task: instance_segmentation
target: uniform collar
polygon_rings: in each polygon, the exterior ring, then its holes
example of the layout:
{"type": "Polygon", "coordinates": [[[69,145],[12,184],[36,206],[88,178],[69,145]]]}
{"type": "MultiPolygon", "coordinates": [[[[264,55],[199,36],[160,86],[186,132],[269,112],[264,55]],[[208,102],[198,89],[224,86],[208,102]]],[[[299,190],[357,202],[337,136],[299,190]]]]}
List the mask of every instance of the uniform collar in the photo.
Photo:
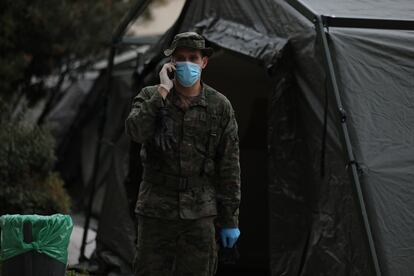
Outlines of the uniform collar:
{"type": "Polygon", "coordinates": [[[190,105],[191,106],[195,106],[199,105],[205,107],[207,106],[206,95],[205,87],[204,83],[201,83],[202,88],[201,89],[200,94],[195,97],[192,101],[190,105]]]}
{"type": "MultiPolygon", "coordinates": [[[[206,93],[206,87],[204,83],[201,83],[202,87],[200,92],[199,95],[195,96],[192,100],[189,106],[190,107],[197,106],[201,106],[205,107],[207,106],[206,93]]],[[[171,101],[174,105],[179,106],[180,99],[177,91],[173,88],[171,97],[171,101]]]]}

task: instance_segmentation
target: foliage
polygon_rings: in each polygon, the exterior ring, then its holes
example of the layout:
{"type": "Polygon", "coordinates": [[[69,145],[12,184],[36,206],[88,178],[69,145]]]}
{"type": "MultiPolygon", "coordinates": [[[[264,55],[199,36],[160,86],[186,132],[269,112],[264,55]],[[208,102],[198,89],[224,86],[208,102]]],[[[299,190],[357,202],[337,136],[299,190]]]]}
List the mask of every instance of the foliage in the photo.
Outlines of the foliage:
{"type": "Polygon", "coordinates": [[[70,200],[63,187],[63,182],[57,173],[52,172],[55,160],[54,149],[54,141],[49,131],[41,127],[25,125],[18,116],[14,119],[11,118],[4,104],[0,104],[0,123],[2,126],[0,133],[0,215],[8,213],[14,213],[27,214],[34,213],[46,215],[56,213],[68,213],[70,205],[70,200]]]}
{"type": "MultiPolygon", "coordinates": [[[[43,214],[57,212],[68,212],[69,200],[63,188],[63,184],[59,176],[52,172],[55,160],[53,139],[47,129],[35,126],[25,125],[19,117],[13,119],[12,112],[6,109],[1,99],[16,104],[21,94],[25,94],[29,99],[35,95],[45,96],[45,91],[41,79],[51,74],[59,76],[60,80],[72,71],[85,69],[98,58],[103,56],[108,48],[113,31],[136,0],[28,0],[2,0],[0,4],[0,164],[0,215],[4,213],[35,213],[43,214]],[[33,79],[38,80],[33,85],[33,79]]],[[[159,4],[165,4],[167,0],[153,0],[159,4]]],[[[54,92],[59,90],[59,81],[54,92]]],[[[152,17],[146,12],[147,20],[152,17]]]]}
{"type": "Polygon", "coordinates": [[[82,1],[70,0],[5,0],[0,2],[0,92],[4,95],[15,91],[18,86],[29,82],[33,76],[42,77],[62,68],[70,68],[75,63],[81,61],[87,63],[106,49],[113,30],[133,2],[126,0],[86,0],[82,1]]]}
{"type": "MultiPolygon", "coordinates": [[[[30,85],[34,77],[40,80],[44,77],[53,73],[62,77],[75,70],[86,69],[93,61],[104,56],[109,45],[114,30],[135,2],[135,0],[35,0],[1,0],[0,5],[0,96],[10,101],[17,97],[16,92],[35,93],[30,85]]],[[[151,9],[147,9],[143,15],[144,20],[152,20],[151,9]]],[[[152,6],[167,4],[168,0],[152,0],[152,6]]]]}
{"type": "Polygon", "coordinates": [[[15,185],[22,185],[30,181],[37,181],[46,177],[52,168],[54,163],[53,140],[49,133],[42,129],[37,127],[31,128],[27,126],[4,123],[3,129],[0,133],[0,156],[8,157],[0,159],[0,177],[2,184],[15,185]]]}
{"type": "Polygon", "coordinates": [[[63,187],[63,182],[57,173],[52,173],[42,180],[34,183],[26,183],[26,185],[6,186],[2,187],[0,191],[0,210],[1,214],[32,214],[49,215],[57,213],[68,213],[70,208],[70,200],[63,187]]]}
{"type": "Polygon", "coordinates": [[[78,272],[72,270],[68,270],[66,273],[66,276],[87,276],[90,274],[86,271],[78,272]]]}

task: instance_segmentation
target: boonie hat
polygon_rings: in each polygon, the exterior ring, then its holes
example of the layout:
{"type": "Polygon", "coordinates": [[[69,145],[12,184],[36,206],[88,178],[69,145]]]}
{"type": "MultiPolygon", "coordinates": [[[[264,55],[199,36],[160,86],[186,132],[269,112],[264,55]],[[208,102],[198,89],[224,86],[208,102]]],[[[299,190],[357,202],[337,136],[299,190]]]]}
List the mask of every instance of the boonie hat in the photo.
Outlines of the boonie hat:
{"type": "Polygon", "coordinates": [[[164,54],[167,56],[171,56],[176,49],[180,47],[182,47],[201,50],[206,56],[211,56],[213,53],[213,49],[209,47],[205,47],[205,41],[203,37],[195,32],[186,32],[182,33],[176,34],[170,47],[164,50],[164,54]]]}

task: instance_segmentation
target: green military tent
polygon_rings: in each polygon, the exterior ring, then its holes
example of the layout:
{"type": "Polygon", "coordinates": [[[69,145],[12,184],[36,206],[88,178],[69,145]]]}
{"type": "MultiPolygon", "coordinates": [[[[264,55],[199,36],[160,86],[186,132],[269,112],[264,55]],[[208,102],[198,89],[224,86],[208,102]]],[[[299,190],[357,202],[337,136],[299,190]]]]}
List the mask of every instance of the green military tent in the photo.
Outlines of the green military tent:
{"type": "MultiPolygon", "coordinates": [[[[414,130],[414,6],[410,0],[346,0],[254,0],[187,0],[177,21],[145,54],[121,66],[110,66],[95,83],[88,98],[79,108],[85,116],[76,115],[72,119],[71,135],[78,137],[75,144],[70,138],[61,149],[62,155],[70,153],[80,159],[90,151],[90,137],[101,138],[98,184],[107,188],[102,204],[97,241],[97,256],[110,263],[109,255],[119,258],[112,265],[131,266],[135,230],[132,212],[140,177],[138,145],[131,143],[124,133],[123,122],[129,111],[131,100],[142,87],[159,82],[157,76],[162,64],[168,61],[162,54],[176,33],[192,30],[202,33],[215,51],[203,76],[203,80],[229,97],[237,114],[241,147],[242,185],[240,260],[237,265],[226,268],[228,276],[232,270],[249,275],[352,275],[414,275],[414,130]],[[113,72],[107,103],[100,95],[105,89],[107,72],[113,72]],[[103,137],[97,136],[99,122],[103,123],[103,137]],[[106,113],[106,120],[99,119],[98,113],[106,113]]],[[[130,22],[150,1],[139,1],[121,26],[113,43],[117,47],[134,40],[121,35],[130,22]]],[[[73,167],[73,162],[67,162],[60,167],[64,175],[75,175],[81,169],[73,167]]],[[[90,159],[81,166],[83,173],[92,173],[94,164],[90,159]]],[[[59,122],[58,116],[50,116],[48,120],[59,122]]]]}

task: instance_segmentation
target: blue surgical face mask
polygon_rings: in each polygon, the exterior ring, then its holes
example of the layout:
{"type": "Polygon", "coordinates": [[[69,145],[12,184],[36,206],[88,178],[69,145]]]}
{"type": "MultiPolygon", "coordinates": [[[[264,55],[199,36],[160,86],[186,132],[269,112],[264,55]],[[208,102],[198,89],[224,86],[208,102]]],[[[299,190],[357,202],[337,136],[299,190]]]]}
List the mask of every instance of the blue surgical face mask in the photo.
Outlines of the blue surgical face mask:
{"type": "Polygon", "coordinates": [[[201,69],[199,65],[194,63],[188,62],[176,62],[175,66],[176,68],[176,77],[178,81],[182,86],[186,87],[190,87],[194,85],[200,77],[201,75],[201,69]]]}

